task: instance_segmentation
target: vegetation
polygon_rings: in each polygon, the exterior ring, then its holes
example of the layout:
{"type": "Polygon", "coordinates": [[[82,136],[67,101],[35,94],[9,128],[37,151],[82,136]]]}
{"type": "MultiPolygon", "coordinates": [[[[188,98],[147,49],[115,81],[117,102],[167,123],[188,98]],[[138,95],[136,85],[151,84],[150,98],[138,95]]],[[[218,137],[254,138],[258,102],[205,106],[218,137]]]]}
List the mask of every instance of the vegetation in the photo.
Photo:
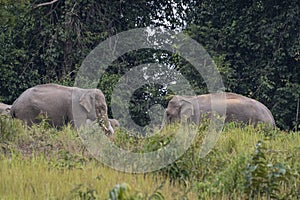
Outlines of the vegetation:
{"type": "MultiPolygon", "coordinates": [[[[47,4],[41,0],[30,1],[30,0],[17,1],[0,0],[0,30],[1,34],[0,45],[0,101],[11,104],[24,90],[37,84],[54,82],[66,85],[72,85],[82,61],[100,42],[117,33],[135,28],[150,26],[164,26],[173,30],[181,30],[203,45],[213,58],[217,65],[225,83],[226,90],[238,93],[258,100],[265,104],[272,112],[279,127],[285,129],[297,130],[299,126],[299,110],[300,72],[299,68],[300,52],[300,8],[298,0],[284,1],[242,1],[231,0],[226,2],[207,0],[202,1],[182,0],[152,1],[124,1],[66,0],[51,1],[47,4]]],[[[124,55],[113,63],[100,80],[99,89],[103,90],[110,106],[110,97],[114,86],[120,78],[130,69],[140,64],[158,62],[166,62],[170,65],[174,65],[190,82],[197,94],[206,93],[206,88],[200,75],[184,61],[175,56],[158,51],[150,51],[145,49],[124,55]]],[[[150,119],[146,111],[154,104],[158,103],[166,106],[165,96],[168,92],[159,89],[160,86],[146,85],[134,93],[132,100],[131,112],[136,123],[140,125],[149,124],[150,119]]]]}
{"type": "MultiPolygon", "coordinates": [[[[141,1],[52,0],[26,0],[18,1],[0,0],[0,102],[11,104],[25,90],[35,85],[49,82],[72,86],[79,69],[85,57],[101,42],[118,33],[136,28],[152,26],[163,26],[169,29],[183,32],[205,47],[215,62],[222,76],[226,90],[253,98],[263,103],[273,112],[277,126],[281,129],[271,130],[266,127],[241,127],[237,124],[227,124],[217,144],[206,157],[200,159],[198,155],[207,126],[202,124],[193,143],[183,156],[172,164],[156,172],[145,174],[127,174],[110,169],[94,159],[83,145],[77,133],[70,127],[59,130],[49,127],[46,121],[30,128],[23,126],[19,121],[0,116],[0,199],[170,199],[300,199],[300,136],[299,131],[300,103],[300,6],[298,0],[283,1],[249,0],[242,1],[232,0],[227,1],[207,0],[199,1],[191,0],[141,1]]],[[[188,80],[197,94],[202,94],[208,91],[202,78],[191,65],[177,54],[153,49],[142,49],[124,54],[114,61],[99,80],[98,87],[104,92],[109,108],[109,114],[112,118],[111,97],[114,87],[123,75],[136,66],[147,63],[166,64],[174,68],[188,80]]],[[[158,84],[145,84],[131,94],[130,109],[131,117],[136,124],[144,126],[150,123],[149,109],[157,103],[165,107],[173,91],[158,84]]],[[[130,136],[129,130],[117,130],[114,138],[115,144],[125,149],[145,152],[157,149],[165,145],[172,139],[175,126],[144,140],[130,136]]],[[[118,108],[123,107],[122,102],[116,102],[118,108]]]]}
{"type": "MultiPolygon", "coordinates": [[[[300,164],[299,160],[300,152],[299,146],[300,140],[299,133],[278,131],[262,126],[255,129],[251,126],[241,127],[237,124],[227,124],[216,145],[206,157],[200,159],[199,152],[207,126],[201,125],[191,147],[186,151],[182,157],[167,167],[155,172],[143,174],[128,174],[111,169],[94,159],[83,145],[76,132],[68,126],[60,130],[49,127],[46,122],[30,127],[24,127],[19,120],[11,120],[1,116],[0,127],[1,132],[0,137],[0,196],[4,199],[122,199],[270,199],[300,199],[300,164]]],[[[171,133],[175,130],[177,126],[172,126],[163,131],[162,135],[157,134],[144,140],[139,139],[125,134],[125,130],[117,130],[114,139],[115,143],[125,149],[129,148],[144,152],[164,146],[173,137],[171,133]]]]}

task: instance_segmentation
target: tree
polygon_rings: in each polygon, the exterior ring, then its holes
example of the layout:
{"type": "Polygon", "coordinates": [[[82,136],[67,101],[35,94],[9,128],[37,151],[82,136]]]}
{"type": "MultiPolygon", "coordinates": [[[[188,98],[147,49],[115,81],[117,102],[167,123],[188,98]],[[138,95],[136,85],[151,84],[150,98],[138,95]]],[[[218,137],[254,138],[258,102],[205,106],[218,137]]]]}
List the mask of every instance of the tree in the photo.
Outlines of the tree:
{"type": "MultiPolygon", "coordinates": [[[[0,100],[10,104],[26,89],[37,84],[53,82],[71,86],[82,62],[89,52],[102,41],[117,33],[135,28],[160,25],[178,31],[183,31],[204,46],[216,63],[226,85],[226,89],[259,100],[271,109],[278,125],[282,128],[295,128],[296,124],[297,104],[299,98],[300,78],[299,62],[300,58],[300,6],[297,0],[285,1],[271,1],[266,0],[246,1],[229,0],[225,2],[213,0],[196,1],[188,0],[145,1],[119,1],[71,0],[27,1],[17,2],[1,1],[0,8],[0,30],[1,34],[0,65],[0,100]]],[[[130,69],[140,64],[147,63],[166,63],[173,66],[189,80],[197,94],[207,93],[207,89],[200,74],[186,61],[178,55],[158,51],[140,50],[122,56],[114,62],[100,80],[99,87],[105,94],[110,106],[110,97],[114,84],[130,69]]],[[[134,99],[144,105],[153,105],[145,102],[149,94],[146,90],[153,90],[149,86],[143,86],[144,91],[140,90],[135,93],[134,99]]],[[[169,93],[163,90],[158,90],[158,97],[169,93]]],[[[142,124],[147,124],[147,117],[140,117],[142,124]]],[[[141,111],[141,116],[146,114],[141,111]]]]}
{"type": "Polygon", "coordinates": [[[300,74],[299,56],[300,48],[299,44],[300,38],[300,9],[298,1],[271,1],[239,1],[233,0],[224,2],[218,1],[194,1],[189,7],[189,21],[187,29],[189,34],[199,42],[204,45],[209,52],[213,55],[225,55],[224,62],[230,64],[230,71],[226,74],[231,78],[225,82],[227,90],[242,94],[256,99],[267,105],[271,110],[279,127],[286,128],[293,128],[295,124],[296,109],[297,99],[299,98],[300,74]]]}

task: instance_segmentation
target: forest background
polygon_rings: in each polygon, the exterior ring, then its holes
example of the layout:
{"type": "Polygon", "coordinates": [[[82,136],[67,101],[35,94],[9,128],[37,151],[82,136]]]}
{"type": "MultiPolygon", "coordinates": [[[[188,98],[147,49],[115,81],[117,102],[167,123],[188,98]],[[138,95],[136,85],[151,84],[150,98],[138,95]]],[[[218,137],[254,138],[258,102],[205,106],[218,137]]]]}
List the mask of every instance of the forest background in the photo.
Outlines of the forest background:
{"type": "MultiPolygon", "coordinates": [[[[235,0],[223,1],[210,0],[196,1],[192,0],[140,1],[75,0],[32,1],[26,0],[18,1],[0,0],[0,101],[10,104],[26,89],[38,84],[53,82],[72,86],[78,70],[85,57],[102,41],[118,33],[132,29],[150,26],[163,26],[171,30],[182,31],[205,47],[216,63],[221,74],[227,91],[238,93],[253,98],[262,102],[272,111],[278,127],[285,129],[297,130],[299,126],[300,70],[300,4],[298,0],[283,1],[271,0],[239,1],[235,0]]],[[[191,82],[197,94],[207,93],[206,88],[203,81],[184,60],[171,55],[166,58],[166,52],[159,52],[145,49],[127,54],[115,61],[101,78],[98,87],[103,91],[110,107],[110,97],[114,86],[120,78],[130,69],[140,64],[154,62],[166,62],[171,63],[191,82]]],[[[154,104],[159,103],[165,106],[167,102],[165,97],[168,91],[162,90],[160,85],[146,85],[139,90],[135,92],[132,101],[131,111],[137,123],[143,125],[149,123],[147,112],[148,108],[154,104]]]]}

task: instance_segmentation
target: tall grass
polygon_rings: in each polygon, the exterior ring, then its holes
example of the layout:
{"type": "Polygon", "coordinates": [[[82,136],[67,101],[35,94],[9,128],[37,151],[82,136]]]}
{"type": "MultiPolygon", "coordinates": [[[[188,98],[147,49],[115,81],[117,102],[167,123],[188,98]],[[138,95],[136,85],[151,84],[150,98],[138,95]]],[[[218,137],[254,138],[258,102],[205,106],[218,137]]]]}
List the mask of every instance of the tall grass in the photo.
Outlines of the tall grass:
{"type": "MultiPolygon", "coordinates": [[[[199,153],[207,128],[206,124],[200,125],[195,138],[191,146],[180,158],[170,165],[158,171],[145,174],[129,174],[116,171],[105,166],[92,157],[84,146],[76,132],[69,125],[62,130],[57,130],[48,126],[46,122],[34,126],[30,128],[24,126],[17,120],[12,120],[1,117],[0,122],[0,199],[198,199],[300,199],[300,134],[295,132],[286,132],[262,126],[255,128],[248,126],[242,127],[238,124],[227,124],[222,132],[216,145],[206,157],[200,158],[199,153]]],[[[174,137],[174,133],[179,125],[174,125],[150,137],[143,139],[129,135],[127,130],[118,130],[112,139],[117,146],[137,152],[146,152],[155,150],[169,143],[174,137]]]]}
{"type": "MultiPolygon", "coordinates": [[[[86,193],[90,190],[94,191],[93,196],[99,199],[108,199],[110,190],[116,185],[124,182],[134,187],[134,191],[137,192],[142,191],[142,195],[152,195],[160,184],[164,182],[164,180],[160,178],[156,181],[150,176],[137,175],[124,173],[115,171],[94,161],[90,162],[86,165],[69,169],[61,169],[56,167],[52,167],[46,159],[40,156],[36,158],[24,161],[25,160],[15,155],[12,159],[5,159],[1,158],[0,164],[1,168],[0,196],[4,199],[70,199],[79,198],[81,193],[86,193]]],[[[178,186],[172,187],[165,183],[162,190],[166,198],[171,198],[172,193],[176,193],[179,197],[183,187],[178,186]]]]}

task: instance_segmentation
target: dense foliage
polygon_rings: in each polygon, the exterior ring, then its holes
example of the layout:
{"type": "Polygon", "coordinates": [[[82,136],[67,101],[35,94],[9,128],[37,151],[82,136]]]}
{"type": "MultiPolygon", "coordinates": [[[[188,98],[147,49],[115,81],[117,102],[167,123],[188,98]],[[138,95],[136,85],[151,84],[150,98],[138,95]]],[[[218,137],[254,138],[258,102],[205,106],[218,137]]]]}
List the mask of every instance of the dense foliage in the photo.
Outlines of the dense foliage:
{"type": "MultiPolygon", "coordinates": [[[[66,0],[50,1],[45,5],[45,1],[37,0],[33,1],[25,0],[16,2],[5,0],[1,0],[0,5],[0,101],[11,103],[26,89],[37,84],[54,82],[66,85],[72,85],[78,69],[84,59],[92,49],[105,39],[117,33],[139,27],[162,25],[171,29],[182,30],[203,45],[212,56],[217,64],[225,82],[226,90],[242,94],[256,99],[267,105],[271,110],[279,127],[293,129],[299,126],[297,116],[299,112],[300,76],[300,6],[298,0],[284,1],[268,1],[264,0],[252,1],[224,1],[206,0],[202,1],[182,0],[154,1],[122,1],[66,0]]],[[[110,96],[113,86],[122,75],[129,69],[142,63],[153,62],[155,57],[151,51],[145,50],[126,55],[116,61],[106,75],[102,77],[99,86],[105,93],[110,105],[110,96]]],[[[131,107],[139,125],[146,125],[150,119],[144,114],[148,108],[155,103],[161,103],[165,106],[166,102],[153,97],[153,93],[159,93],[156,86],[145,86],[142,90],[136,91],[133,103],[142,105],[131,107]]],[[[205,92],[199,77],[180,59],[169,59],[179,65],[178,69],[192,82],[196,92],[201,93],[205,92]]]]}
{"type": "Polygon", "coordinates": [[[270,108],[274,115],[278,125],[285,128],[290,127],[295,127],[297,107],[300,91],[300,27],[300,5],[298,1],[231,1],[227,2],[213,1],[205,1],[201,3],[196,2],[193,8],[190,26],[188,28],[190,34],[198,41],[205,45],[208,50],[216,53],[225,55],[225,61],[230,63],[230,71],[227,75],[227,89],[231,91],[249,96],[259,100],[266,104],[270,108]]]}

